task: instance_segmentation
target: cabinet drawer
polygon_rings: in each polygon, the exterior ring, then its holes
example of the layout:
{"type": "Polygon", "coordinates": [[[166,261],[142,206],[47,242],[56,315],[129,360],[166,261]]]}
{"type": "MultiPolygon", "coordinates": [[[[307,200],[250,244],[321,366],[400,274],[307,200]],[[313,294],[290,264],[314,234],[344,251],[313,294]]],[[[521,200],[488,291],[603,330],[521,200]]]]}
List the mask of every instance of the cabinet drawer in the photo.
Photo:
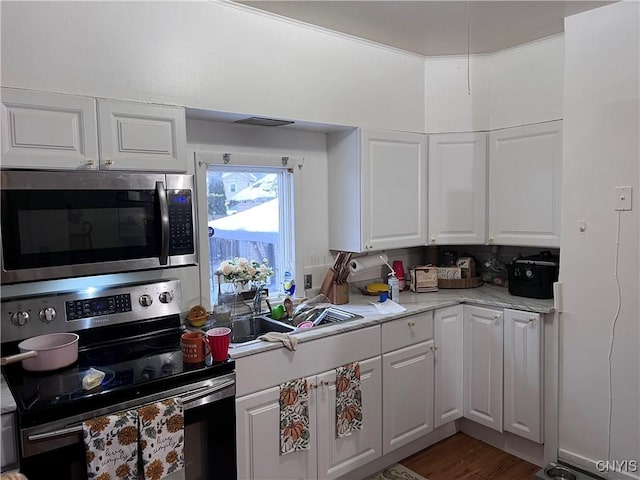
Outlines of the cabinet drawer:
{"type": "Polygon", "coordinates": [[[401,348],[427,340],[433,337],[433,312],[429,311],[395,320],[387,323],[382,324],[382,353],[386,353],[401,348]]]}

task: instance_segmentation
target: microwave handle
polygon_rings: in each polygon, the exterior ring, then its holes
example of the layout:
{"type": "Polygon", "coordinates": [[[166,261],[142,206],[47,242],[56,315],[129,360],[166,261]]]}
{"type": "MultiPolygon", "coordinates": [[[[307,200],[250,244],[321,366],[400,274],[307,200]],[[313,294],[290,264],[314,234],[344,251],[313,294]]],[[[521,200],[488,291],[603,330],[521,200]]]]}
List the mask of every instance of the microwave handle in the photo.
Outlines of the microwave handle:
{"type": "Polygon", "coordinates": [[[161,246],[159,260],[160,265],[167,265],[169,253],[170,230],[168,205],[166,192],[163,181],[158,181],[156,184],[156,190],[159,202],[160,208],[161,236],[161,246]]]}

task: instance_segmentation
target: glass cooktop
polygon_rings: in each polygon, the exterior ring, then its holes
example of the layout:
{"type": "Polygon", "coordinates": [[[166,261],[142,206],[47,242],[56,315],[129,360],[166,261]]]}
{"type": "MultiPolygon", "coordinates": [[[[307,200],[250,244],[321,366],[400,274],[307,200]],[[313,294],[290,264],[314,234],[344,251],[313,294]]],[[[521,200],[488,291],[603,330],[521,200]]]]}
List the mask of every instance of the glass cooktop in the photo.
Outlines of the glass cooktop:
{"type": "Polygon", "coordinates": [[[234,370],[234,363],[231,359],[223,362],[184,363],[180,343],[183,329],[175,329],[148,336],[89,347],[80,347],[78,361],[69,367],[51,372],[30,372],[23,369],[20,362],[2,367],[4,375],[16,401],[23,426],[30,426],[113,405],[130,399],[224,374],[234,370]],[[82,390],[82,379],[91,367],[104,372],[105,376],[100,385],[90,390],[82,390]]]}

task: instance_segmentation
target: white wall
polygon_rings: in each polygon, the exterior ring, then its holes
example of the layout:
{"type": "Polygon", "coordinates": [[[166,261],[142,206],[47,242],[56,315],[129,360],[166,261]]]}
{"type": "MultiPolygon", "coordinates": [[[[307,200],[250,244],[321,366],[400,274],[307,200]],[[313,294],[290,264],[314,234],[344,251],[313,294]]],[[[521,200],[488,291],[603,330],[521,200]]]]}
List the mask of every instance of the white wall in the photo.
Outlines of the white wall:
{"type": "Polygon", "coordinates": [[[555,36],[487,55],[471,55],[469,68],[472,94],[468,95],[467,80],[467,58],[463,56],[428,58],[425,62],[425,74],[426,132],[433,133],[472,131],[482,131],[562,119],[562,106],[564,51],[564,40],[562,36],[555,36]]]}
{"type": "Polygon", "coordinates": [[[468,94],[467,69],[467,58],[458,56],[437,57],[425,59],[425,99],[426,132],[433,133],[482,131],[491,130],[490,112],[491,86],[491,71],[492,55],[475,55],[470,57],[469,67],[471,94],[468,94]]]}
{"type": "MultiPolygon", "coordinates": [[[[613,408],[612,415],[611,460],[637,460],[640,469],[640,312],[638,297],[640,286],[639,203],[640,112],[640,4],[636,2],[621,2],[567,18],[565,24],[564,151],[562,198],[562,229],[560,277],[564,294],[563,311],[560,316],[560,343],[559,458],[594,471],[594,462],[607,459],[609,407],[608,355],[612,324],[618,305],[618,296],[614,274],[618,214],[613,207],[615,185],[633,185],[633,210],[621,212],[618,270],[621,298],[612,358],[613,408]],[[587,224],[586,233],[580,233],[577,226],[581,220],[587,224]]],[[[640,478],[640,470],[627,476],[615,475],[610,478],[640,478]]]]}
{"type": "Polygon", "coordinates": [[[424,70],[422,58],[293,23],[224,2],[3,2],[1,20],[2,85],[31,89],[150,102],[167,103],[218,111],[265,115],[324,123],[414,131],[422,131],[424,124],[424,70]]]}

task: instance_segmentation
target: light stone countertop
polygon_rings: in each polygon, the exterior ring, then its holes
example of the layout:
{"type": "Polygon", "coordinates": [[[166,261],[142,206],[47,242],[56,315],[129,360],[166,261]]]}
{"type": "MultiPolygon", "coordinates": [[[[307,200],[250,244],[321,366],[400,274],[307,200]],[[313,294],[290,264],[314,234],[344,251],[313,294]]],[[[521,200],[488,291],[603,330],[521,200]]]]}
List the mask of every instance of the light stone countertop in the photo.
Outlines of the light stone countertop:
{"type": "MultiPolygon", "coordinates": [[[[546,300],[527,298],[510,295],[506,288],[486,284],[480,287],[467,289],[442,289],[437,292],[429,293],[416,293],[408,291],[401,292],[399,304],[408,310],[401,313],[383,315],[379,313],[372,303],[377,302],[377,297],[350,292],[350,303],[342,305],[336,305],[336,308],[360,315],[364,318],[339,324],[306,330],[294,333],[300,343],[306,342],[375,325],[419,313],[464,303],[490,307],[507,308],[544,314],[552,313],[554,308],[552,299],[546,300]]],[[[235,359],[242,357],[280,348],[284,348],[280,342],[267,342],[258,340],[242,346],[230,348],[230,356],[235,359]]]]}
{"type": "MultiPolygon", "coordinates": [[[[404,312],[382,316],[370,302],[376,302],[377,297],[350,292],[350,303],[343,305],[337,305],[336,308],[360,315],[364,318],[330,326],[302,331],[295,334],[300,343],[360,329],[368,326],[377,325],[396,319],[449,306],[465,303],[500,308],[508,308],[545,314],[554,312],[553,300],[542,300],[513,296],[504,288],[491,285],[484,285],[478,288],[464,289],[445,289],[432,293],[415,293],[407,291],[401,292],[399,304],[408,309],[404,312]]],[[[256,341],[243,346],[230,349],[231,358],[238,358],[280,348],[284,348],[281,343],[273,343],[261,341],[256,341]]],[[[1,414],[16,411],[16,405],[11,393],[5,381],[4,376],[0,375],[0,392],[1,414]]]]}

